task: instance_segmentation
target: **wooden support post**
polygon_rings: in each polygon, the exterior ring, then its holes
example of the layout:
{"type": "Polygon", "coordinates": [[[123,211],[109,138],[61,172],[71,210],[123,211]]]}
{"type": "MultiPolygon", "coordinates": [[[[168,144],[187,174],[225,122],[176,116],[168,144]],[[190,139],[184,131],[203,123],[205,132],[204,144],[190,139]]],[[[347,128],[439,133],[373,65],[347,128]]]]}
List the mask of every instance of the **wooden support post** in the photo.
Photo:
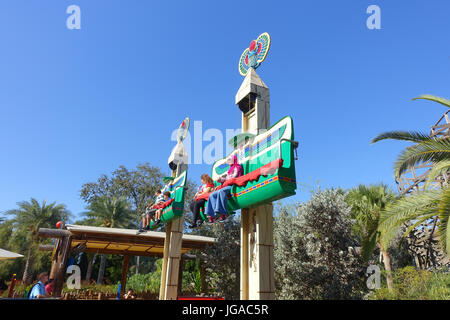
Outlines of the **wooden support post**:
{"type": "Polygon", "coordinates": [[[13,294],[16,281],[16,274],[12,274],[14,275],[12,276],[8,292],[8,298],[11,298],[13,294]]]}
{"type": "MultiPolygon", "coordinates": [[[[159,300],[173,300],[177,299],[178,283],[178,276],[180,265],[182,242],[182,237],[184,222],[184,214],[183,216],[168,223],[166,230],[166,235],[164,245],[164,252],[162,269],[160,293],[159,300]]],[[[172,177],[176,177],[184,171],[187,170],[187,164],[179,164],[176,170],[172,170],[172,177]]]]}
{"type": "MultiPolygon", "coordinates": [[[[273,263],[273,208],[271,203],[254,208],[241,210],[241,300],[254,299],[275,299],[273,263]]],[[[242,132],[248,132],[257,135],[270,127],[270,96],[269,89],[257,74],[253,68],[249,68],[248,72],[237,93],[235,99],[236,104],[242,112],[241,119],[241,124],[242,132]]]]}
{"type": "Polygon", "coordinates": [[[49,279],[53,279],[53,280],[55,279],[55,275],[57,271],[58,267],[57,269],[57,260],[56,255],[52,261],[51,269],[50,272],[49,279]]]}
{"type": "Polygon", "coordinates": [[[121,291],[120,298],[124,297],[123,296],[126,292],[126,288],[128,269],[130,256],[128,255],[124,255],[122,270],[121,285],[121,291]]]}
{"type": "Polygon", "coordinates": [[[275,289],[273,265],[273,209],[272,204],[266,204],[250,210],[249,250],[249,264],[248,268],[249,290],[249,294],[248,299],[253,300],[271,300],[275,299],[275,289]]]}
{"type": "Polygon", "coordinates": [[[241,243],[240,254],[241,258],[240,281],[240,300],[248,300],[249,296],[248,268],[249,244],[249,209],[241,209],[241,243]]]}
{"type": "Polygon", "coordinates": [[[178,282],[178,274],[180,266],[181,255],[182,239],[182,234],[184,222],[184,215],[172,222],[170,234],[170,243],[169,248],[167,265],[166,286],[164,298],[166,300],[174,300],[177,298],[178,282]]]}
{"type": "Polygon", "coordinates": [[[182,294],[183,271],[184,265],[184,260],[183,256],[181,256],[180,261],[179,271],[178,276],[178,281],[177,296],[181,296],[182,294]]]}
{"type": "Polygon", "coordinates": [[[200,259],[201,269],[201,293],[204,294],[208,294],[208,288],[206,282],[206,270],[205,263],[201,260],[200,259]]]}
{"type": "Polygon", "coordinates": [[[169,254],[169,249],[171,232],[172,222],[168,222],[166,226],[166,234],[164,244],[163,259],[161,275],[160,291],[159,300],[164,300],[165,294],[166,285],[167,271],[168,258],[169,254]]]}
{"type": "Polygon", "coordinates": [[[65,236],[60,240],[61,242],[59,246],[58,245],[58,250],[55,255],[55,260],[53,261],[54,265],[52,263],[52,275],[54,280],[54,284],[53,295],[60,298],[62,290],[65,276],[66,268],[66,264],[70,253],[72,238],[71,236],[65,236]]]}
{"type": "Polygon", "coordinates": [[[241,212],[241,300],[270,300],[275,298],[275,288],[273,266],[273,218],[272,213],[273,209],[271,204],[269,204],[250,209],[243,209],[241,212]]]}

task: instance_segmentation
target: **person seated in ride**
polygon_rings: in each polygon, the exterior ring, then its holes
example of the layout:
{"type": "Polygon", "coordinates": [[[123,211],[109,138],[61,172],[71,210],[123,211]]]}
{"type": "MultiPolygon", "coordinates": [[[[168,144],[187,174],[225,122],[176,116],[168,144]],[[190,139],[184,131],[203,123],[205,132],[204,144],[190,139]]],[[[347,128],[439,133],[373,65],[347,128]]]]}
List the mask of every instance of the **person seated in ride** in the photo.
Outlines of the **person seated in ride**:
{"type": "MultiPolygon", "coordinates": [[[[145,211],[142,215],[142,220],[140,225],[139,226],[139,232],[142,232],[149,229],[150,220],[154,218],[153,217],[151,213],[152,212],[151,209],[154,203],[151,201],[149,201],[146,208],[145,207],[145,211]]],[[[155,214],[153,211],[153,215],[155,214]]]]}
{"type": "Polygon", "coordinates": [[[194,200],[195,201],[190,204],[190,210],[192,211],[193,215],[193,221],[191,225],[189,225],[190,228],[194,228],[200,226],[203,222],[200,218],[200,212],[201,208],[204,208],[206,201],[206,199],[197,199],[200,195],[211,192],[214,188],[214,184],[212,178],[207,174],[202,174],[201,176],[201,180],[202,184],[199,188],[197,192],[194,196],[194,200]],[[197,221],[199,221],[199,224],[197,224],[197,221]]]}
{"type": "MultiPolygon", "coordinates": [[[[227,204],[229,194],[232,186],[230,185],[223,188],[217,190],[210,194],[206,208],[206,213],[209,217],[209,223],[214,223],[218,214],[220,214],[219,221],[224,222],[227,217],[228,213],[227,204]]],[[[237,157],[234,153],[227,158],[227,164],[231,165],[226,175],[221,176],[218,180],[222,184],[231,179],[239,177],[243,175],[243,168],[238,162],[237,157]]]]}
{"type": "Polygon", "coordinates": [[[168,201],[170,200],[170,193],[169,191],[165,191],[163,195],[164,199],[164,202],[156,206],[159,206],[159,208],[157,208],[155,215],[156,223],[155,221],[156,225],[157,225],[161,223],[161,216],[163,208],[162,206],[168,201]]]}
{"type": "Polygon", "coordinates": [[[144,214],[142,216],[142,220],[141,225],[138,232],[142,232],[146,230],[149,230],[150,220],[151,220],[155,221],[154,216],[157,209],[157,206],[163,203],[164,203],[164,197],[161,191],[162,190],[156,190],[155,195],[155,201],[152,203],[150,200],[144,214]]]}

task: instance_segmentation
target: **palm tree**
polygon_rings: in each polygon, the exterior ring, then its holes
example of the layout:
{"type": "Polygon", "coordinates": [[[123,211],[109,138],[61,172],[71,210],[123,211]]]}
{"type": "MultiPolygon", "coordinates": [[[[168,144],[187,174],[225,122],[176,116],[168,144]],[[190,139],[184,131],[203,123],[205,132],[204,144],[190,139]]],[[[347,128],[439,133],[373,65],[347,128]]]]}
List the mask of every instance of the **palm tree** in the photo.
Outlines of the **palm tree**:
{"type": "MultiPolygon", "coordinates": [[[[126,228],[132,225],[134,217],[129,205],[124,198],[108,197],[104,197],[93,200],[88,207],[88,211],[83,214],[91,221],[93,225],[111,228],[126,228]]],[[[103,282],[104,273],[106,265],[106,255],[102,254],[97,283],[100,284],[103,282]]]]}
{"type": "MultiPolygon", "coordinates": [[[[429,189],[430,184],[439,176],[444,174],[447,175],[450,170],[450,136],[446,136],[438,138],[419,132],[391,131],[379,135],[372,140],[372,143],[388,139],[400,140],[413,142],[414,144],[408,147],[400,153],[394,166],[394,174],[397,179],[405,172],[417,165],[426,162],[431,162],[432,166],[425,184],[425,190],[400,199],[393,204],[389,206],[381,213],[380,222],[378,230],[383,234],[382,241],[382,245],[386,246],[393,238],[398,229],[405,223],[413,221],[412,225],[405,231],[405,236],[422,223],[432,218],[438,218],[438,231],[442,248],[449,254],[450,252],[450,190],[449,185],[444,183],[440,189],[429,189]]],[[[433,101],[450,108],[450,100],[429,95],[424,95],[413,99],[423,99],[433,101]]]]}
{"type": "Polygon", "coordinates": [[[368,261],[377,245],[382,256],[387,276],[387,285],[389,290],[393,290],[393,282],[390,258],[388,251],[388,247],[383,244],[381,240],[381,234],[377,231],[379,226],[380,214],[386,207],[389,204],[395,201],[396,197],[395,193],[386,185],[380,184],[367,186],[361,185],[350,190],[346,197],[346,202],[350,205],[352,218],[356,220],[356,224],[353,230],[362,238],[362,255],[365,261],[368,261]]]}
{"type": "Polygon", "coordinates": [[[45,199],[40,206],[40,203],[32,197],[30,201],[24,201],[17,203],[19,208],[7,211],[6,214],[14,216],[13,220],[14,231],[13,238],[15,235],[23,238],[25,234],[24,243],[26,247],[28,247],[25,267],[23,275],[23,281],[27,284],[31,283],[34,258],[33,253],[37,250],[38,232],[39,228],[49,228],[54,226],[59,220],[66,220],[70,217],[70,213],[64,204],[57,204],[54,202],[48,205],[47,205],[45,199]]]}

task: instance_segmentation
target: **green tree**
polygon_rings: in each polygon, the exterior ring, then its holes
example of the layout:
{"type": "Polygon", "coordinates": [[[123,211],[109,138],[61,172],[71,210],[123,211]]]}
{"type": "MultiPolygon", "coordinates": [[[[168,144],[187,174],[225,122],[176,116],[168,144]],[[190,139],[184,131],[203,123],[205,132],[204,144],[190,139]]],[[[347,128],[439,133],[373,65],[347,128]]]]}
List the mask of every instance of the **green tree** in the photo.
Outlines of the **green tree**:
{"type": "Polygon", "coordinates": [[[147,163],[137,165],[136,170],[129,170],[124,165],[112,172],[111,176],[101,175],[96,182],[85,183],[82,187],[80,193],[81,198],[88,203],[100,198],[108,197],[109,198],[124,198],[132,205],[132,209],[136,211],[134,218],[137,222],[140,213],[144,212],[149,199],[153,197],[156,190],[161,189],[162,185],[161,181],[164,175],[159,168],[151,166],[147,163]]]}
{"type": "MultiPolygon", "coordinates": [[[[162,178],[165,176],[158,167],[154,167],[147,163],[137,165],[136,169],[130,170],[122,166],[112,172],[109,176],[104,174],[99,177],[96,182],[91,182],[83,184],[80,193],[81,198],[89,204],[97,199],[107,197],[125,198],[131,205],[133,212],[133,223],[128,226],[131,228],[135,228],[139,222],[142,214],[145,210],[148,201],[154,197],[155,191],[162,188],[162,178]]],[[[186,213],[192,200],[196,187],[189,179],[187,182],[187,188],[185,196],[185,211],[186,213]]],[[[95,254],[89,258],[89,263],[87,276],[91,274],[92,269],[95,258],[95,254]]],[[[186,215],[184,230],[189,231],[187,226],[191,221],[191,215],[186,215]]],[[[79,224],[95,225],[89,217],[79,224]]],[[[141,258],[137,256],[135,270],[139,270],[141,258]]],[[[164,231],[165,225],[160,227],[164,231]]]]}
{"type": "MultiPolygon", "coordinates": [[[[18,232],[15,232],[15,236],[13,238],[13,220],[11,219],[8,220],[4,219],[0,226],[0,248],[15,252],[19,252],[23,254],[26,247],[25,243],[26,233],[22,231],[20,237],[17,236],[18,232]]],[[[24,268],[23,267],[24,262],[23,258],[19,259],[15,259],[5,260],[0,263],[0,279],[7,279],[11,277],[11,274],[15,273],[18,279],[21,275],[22,276],[24,268]]]]}
{"type": "Polygon", "coordinates": [[[275,220],[274,227],[274,260],[276,292],[277,298],[294,300],[303,299],[351,299],[361,297],[364,287],[364,264],[356,248],[358,244],[357,238],[352,235],[350,209],[345,200],[344,192],[340,190],[327,190],[315,192],[307,203],[298,203],[293,211],[288,207],[282,207],[275,220]]]}
{"type": "Polygon", "coordinates": [[[227,299],[235,300],[240,298],[240,282],[239,278],[240,272],[240,221],[233,216],[223,223],[218,223],[213,225],[209,228],[201,228],[198,233],[202,235],[216,238],[216,242],[212,245],[207,247],[201,254],[206,267],[206,282],[212,292],[227,299]]]}
{"type": "Polygon", "coordinates": [[[12,216],[12,232],[11,237],[12,241],[21,241],[24,250],[22,252],[26,251],[26,261],[23,276],[23,281],[27,284],[31,283],[33,274],[33,267],[38,249],[38,232],[39,228],[49,228],[54,227],[57,222],[63,220],[67,221],[70,216],[70,212],[66,208],[65,204],[56,204],[56,201],[48,205],[44,199],[41,206],[36,199],[33,198],[29,201],[24,201],[17,203],[18,207],[17,209],[8,210],[5,214],[12,216]]]}
{"type": "Polygon", "coordinates": [[[395,193],[385,184],[367,186],[361,185],[350,190],[346,197],[346,202],[351,206],[351,218],[356,221],[353,228],[361,239],[362,245],[362,255],[365,261],[368,261],[377,245],[383,257],[384,266],[386,271],[388,290],[393,290],[393,281],[391,265],[391,259],[387,247],[383,246],[378,229],[379,221],[381,212],[385,209],[387,205],[395,201],[396,197],[395,193]]]}
{"type": "MultiPolygon", "coordinates": [[[[141,215],[145,210],[148,201],[154,197],[155,191],[163,187],[162,178],[165,176],[159,168],[151,166],[147,163],[137,165],[136,170],[128,170],[125,166],[121,166],[117,169],[109,176],[104,174],[99,177],[96,182],[91,182],[83,184],[80,193],[81,198],[88,203],[99,198],[106,197],[124,197],[132,205],[131,207],[134,211],[134,217],[137,224],[141,215]]],[[[189,205],[193,198],[197,185],[188,179],[186,186],[185,203],[185,211],[189,211],[189,205]]],[[[187,231],[187,226],[191,221],[191,216],[189,214],[185,222],[185,228],[187,231]]]]}
{"type": "MultiPolygon", "coordinates": [[[[82,214],[87,217],[91,224],[97,226],[111,228],[129,228],[133,223],[133,213],[126,199],[122,197],[121,198],[111,197],[94,198],[87,207],[88,211],[82,214]]],[[[106,265],[106,254],[102,254],[97,283],[102,284],[106,265]]]]}
{"type": "MultiPolygon", "coordinates": [[[[394,165],[394,174],[397,179],[408,170],[419,164],[430,161],[433,165],[426,182],[425,186],[425,190],[400,199],[382,211],[378,230],[383,234],[381,242],[385,248],[389,244],[403,224],[409,222],[413,222],[411,226],[406,230],[405,235],[406,235],[422,223],[432,218],[438,217],[439,221],[438,228],[440,239],[440,243],[446,253],[450,253],[450,188],[445,182],[440,189],[428,189],[431,183],[439,176],[444,174],[448,175],[450,168],[450,136],[446,136],[439,138],[432,137],[426,134],[418,132],[393,131],[380,134],[372,140],[372,143],[388,139],[407,141],[415,143],[408,147],[400,153],[394,165]]],[[[450,100],[429,95],[424,95],[413,99],[423,99],[433,101],[450,108],[450,100]]]]}

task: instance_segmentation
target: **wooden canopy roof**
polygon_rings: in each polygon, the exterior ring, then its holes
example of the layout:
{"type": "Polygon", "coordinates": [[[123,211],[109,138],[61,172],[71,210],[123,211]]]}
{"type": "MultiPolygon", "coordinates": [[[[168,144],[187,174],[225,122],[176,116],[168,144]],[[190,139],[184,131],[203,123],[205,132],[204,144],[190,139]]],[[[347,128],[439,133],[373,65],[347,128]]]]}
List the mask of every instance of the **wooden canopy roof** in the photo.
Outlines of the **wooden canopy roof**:
{"type": "MultiPolygon", "coordinates": [[[[71,236],[71,249],[89,253],[110,254],[118,254],[136,256],[162,256],[164,250],[165,232],[148,231],[141,234],[136,234],[137,230],[86,226],[76,225],[66,225],[66,230],[40,229],[39,233],[41,237],[46,237],[50,238],[57,237],[56,233],[51,231],[64,232],[66,236],[71,236]]],[[[182,246],[181,253],[183,254],[192,249],[204,249],[206,246],[214,243],[216,239],[208,237],[183,234],[182,239],[182,246]]]]}

